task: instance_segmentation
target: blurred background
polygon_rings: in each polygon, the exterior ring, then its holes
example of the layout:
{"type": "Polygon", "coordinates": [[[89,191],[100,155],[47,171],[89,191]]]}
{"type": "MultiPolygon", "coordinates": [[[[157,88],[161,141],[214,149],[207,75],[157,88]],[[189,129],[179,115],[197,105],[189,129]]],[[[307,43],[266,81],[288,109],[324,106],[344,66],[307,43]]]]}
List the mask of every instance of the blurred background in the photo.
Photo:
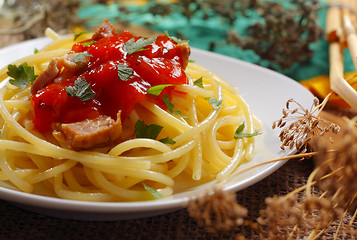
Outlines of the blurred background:
{"type": "MultiPolygon", "coordinates": [[[[116,25],[117,31],[126,29],[143,36],[154,35],[167,31],[172,35],[190,41],[190,46],[219,53],[274,69],[298,81],[308,79],[323,74],[328,74],[328,46],[323,33],[327,8],[326,1],[308,0],[217,0],[119,0],[115,1],[97,0],[40,0],[36,1],[18,0],[0,0],[0,47],[6,46],[21,41],[43,36],[45,28],[49,27],[62,34],[74,32],[91,31],[106,18],[116,25]]],[[[348,62],[350,58],[346,57],[346,66],[354,66],[348,62]]]]}

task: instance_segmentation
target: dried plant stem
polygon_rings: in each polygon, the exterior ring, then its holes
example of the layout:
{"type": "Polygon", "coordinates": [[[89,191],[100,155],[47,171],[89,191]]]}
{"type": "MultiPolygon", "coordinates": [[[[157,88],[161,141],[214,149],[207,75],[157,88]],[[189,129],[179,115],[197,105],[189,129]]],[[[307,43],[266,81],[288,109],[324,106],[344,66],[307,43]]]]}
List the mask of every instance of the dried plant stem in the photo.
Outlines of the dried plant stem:
{"type": "Polygon", "coordinates": [[[300,159],[303,158],[308,158],[317,154],[316,152],[309,152],[311,153],[306,153],[291,155],[276,159],[271,160],[261,163],[248,167],[239,171],[234,172],[227,178],[221,182],[219,186],[222,187],[226,181],[227,181],[238,175],[255,168],[263,165],[280,161],[285,161],[298,158],[300,159]]]}
{"type": "MultiPolygon", "coordinates": [[[[317,239],[325,232],[327,228],[326,227],[322,229],[320,229],[318,233],[316,233],[316,229],[313,229],[312,231],[307,238],[307,240],[311,240],[309,239],[313,240],[317,239]]],[[[331,221],[329,225],[333,223],[333,221],[331,221]]]]}
{"type": "Polygon", "coordinates": [[[348,210],[345,210],[342,216],[338,226],[336,230],[334,239],[337,239],[338,234],[341,228],[343,220],[346,216],[348,212],[348,210]]]}
{"type": "Polygon", "coordinates": [[[351,220],[350,221],[348,225],[350,227],[352,227],[352,225],[357,216],[357,209],[356,209],[353,215],[351,220]]]}
{"type": "Polygon", "coordinates": [[[311,113],[312,114],[316,111],[318,110],[318,113],[315,115],[317,116],[319,115],[322,110],[323,110],[329,99],[332,94],[332,92],[328,94],[324,99],[322,103],[321,103],[312,110],[311,113]]]}
{"type": "MultiPolygon", "coordinates": [[[[309,186],[307,184],[298,188],[291,192],[286,195],[285,194],[285,198],[289,198],[298,193],[303,191],[303,190],[307,189],[307,187],[310,187],[316,184],[319,181],[311,181],[311,184],[310,182],[309,186]]],[[[343,169],[343,167],[341,167],[337,169],[330,173],[325,175],[318,180],[323,180],[334,175],[337,172],[343,169]]],[[[318,166],[317,168],[319,168],[318,166]]]]}
{"type": "Polygon", "coordinates": [[[336,200],[338,197],[340,193],[340,189],[341,188],[337,189],[335,193],[332,197],[332,200],[336,200]]]}
{"type": "Polygon", "coordinates": [[[307,197],[311,197],[312,196],[311,191],[312,184],[313,180],[314,179],[316,175],[319,171],[320,170],[318,166],[317,168],[315,168],[313,172],[309,175],[306,185],[306,195],[307,197]]]}

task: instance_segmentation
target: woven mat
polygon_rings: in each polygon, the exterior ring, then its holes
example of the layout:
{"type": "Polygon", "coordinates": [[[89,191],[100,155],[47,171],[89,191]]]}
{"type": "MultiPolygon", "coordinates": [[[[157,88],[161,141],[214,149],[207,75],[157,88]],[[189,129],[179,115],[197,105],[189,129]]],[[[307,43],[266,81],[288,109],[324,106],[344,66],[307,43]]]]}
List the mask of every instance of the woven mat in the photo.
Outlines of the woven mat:
{"type": "MultiPolygon", "coordinates": [[[[1,200],[0,205],[0,239],[34,239],[38,240],[57,239],[158,239],[235,239],[235,232],[231,232],[216,236],[211,235],[197,225],[194,220],[190,217],[185,209],[162,215],[153,217],[132,220],[109,222],[77,221],[55,218],[42,215],[26,211],[1,200]]],[[[294,161],[290,161],[273,174],[260,182],[237,193],[237,199],[239,203],[249,209],[249,215],[248,219],[254,220],[259,214],[259,209],[264,208],[264,199],[275,194],[284,194],[304,184],[313,167],[312,160],[307,160],[302,162],[294,161]]],[[[249,238],[249,231],[245,234],[249,238]]]]}

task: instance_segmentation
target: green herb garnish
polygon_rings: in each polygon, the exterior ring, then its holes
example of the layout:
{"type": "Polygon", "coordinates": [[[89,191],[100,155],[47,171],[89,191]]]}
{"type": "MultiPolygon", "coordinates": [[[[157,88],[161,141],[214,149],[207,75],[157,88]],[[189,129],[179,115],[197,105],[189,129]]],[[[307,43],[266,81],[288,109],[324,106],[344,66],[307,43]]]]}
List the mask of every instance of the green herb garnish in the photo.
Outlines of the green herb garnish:
{"type": "Polygon", "coordinates": [[[193,82],[193,84],[201,88],[204,88],[202,81],[202,77],[199,78],[193,82]]]}
{"type": "Polygon", "coordinates": [[[128,53],[128,54],[132,54],[132,53],[145,50],[144,48],[149,45],[153,43],[156,39],[157,38],[141,38],[136,41],[135,40],[133,37],[132,39],[128,40],[124,45],[124,51],[128,53]]]}
{"type": "Polygon", "coordinates": [[[122,81],[126,81],[130,78],[129,77],[133,75],[133,69],[128,67],[126,64],[121,63],[117,65],[118,69],[118,76],[122,81]]]}
{"type": "Polygon", "coordinates": [[[34,50],[34,54],[37,54],[39,51],[36,47],[34,50]]]}
{"type": "Polygon", "coordinates": [[[250,134],[248,133],[243,133],[244,127],[245,129],[245,124],[243,121],[243,123],[239,125],[235,132],[234,137],[235,139],[244,138],[248,138],[262,134],[259,132],[255,132],[250,134]]]}
{"type": "Polygon", "coordinates": [[[166,137],[166,138],[159,139],[159,141],[165,144],[171,144],[172,145],[176,143],[176,141],[173,141],[175,140],[168,138],[170,137],[166,137]]]}
{"type": "Polygon", "coordinates": [[[142,183],[143,185],[145,190],[149,192],[153,195],[154,198],[158,198],[157,199],[162,197],[162,195],[156,190],[148,186],[143,182],[142,183]]]}
{"type": "Polygon", "coordinates": [[[147,92],[147,93],[157,96],[159,96],[163,90],[165,88],[169,86],[173,86],[173,84],[164,84],[160,85],[157,85],[149,88],[147,92]]]}
{"type": "Polygon", "coordinates": [[[174,36],[169,36],[168,32],[166,31],[164,32],[166,36],[167,36],[178,44],[184,43],[188,43],[190,41],[186,40],[183,40],[174,36]]]}
{"type": "Polygon", "coordinates": [[[88,57],[93,57],[93,55],[87,53],[87,51],[79,53],[78,54],[69,60],[72,62],[73,62],[77,63],[83,60],[85,56],[88,57]]]}
{"type": "Polygon", "coordinates": [[[170,113],[177,115],[181,117],[181,114],[182,112],[178,110],[174,109],[173,109],[175,105],[171,102],[170,97],[169,98],[168,94],[165,94],[163,98],[163,101],[165,104],[170,113]]]}
{"type": "Polygon", "coordinates": [[[82,35],[87,34],[87,32],[79,32],[81,33],[74,34],[74,38],[73,41],[75,41],[82,35]]]}
{"type": "Polygon", "coordinates": [[[22,89],[25,89],[29,84],[34,82],[37,77],[38,76],[34,74],[34,68],[33,66],[29,66],[28,67],[27,62],[25,62],[18,66],[10,64],[8,67],[7,75],[12,78],[8,81],[13,85],[16,86],[22,89]]]}
{"type": "Polygon", "coordinates": [[[189,63],[195,63],[195,60],[188,60],[189,63]]]}
{"type": "Polygon", "coordinates": [[[163,128],[162,126],[154,124],[147,125],[144,121],[140,120],[138,120],[135,125],[135,132],[136,138],[146,138],[153,139],[155,140],[163,128]]]}
{"type": "Polygon", "coordinates": [[[97,41],[91,40],[93,41],[88,41],[80,43],[82,46],[89,46],[97,41]]]}
{"type": "Polygon", "coordinates": [[[222,105],[223,99],[217,99],[214,97],[210,97],[209,99],[209,103],[212,107],[215,111],[216,110],[220,109],[222,105]]]}
{"type": "Polygon", "coordinates": [[[80,98],[81,101],[86,101],[91,99],[95,96],[95,92],[90,88],[90,84],[86,81],[84,77],[83,78],[79,78],[74,82],[74,86],[70,86],[65,88],[67,94],[71,97],[76,97],[80,98]]]}

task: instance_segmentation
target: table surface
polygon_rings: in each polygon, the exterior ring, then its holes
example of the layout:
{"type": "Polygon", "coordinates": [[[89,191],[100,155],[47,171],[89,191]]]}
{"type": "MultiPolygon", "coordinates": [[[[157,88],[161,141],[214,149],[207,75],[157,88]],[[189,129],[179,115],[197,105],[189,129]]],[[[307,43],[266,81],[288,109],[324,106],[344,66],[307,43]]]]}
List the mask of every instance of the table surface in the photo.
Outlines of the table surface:
{"type": "MultiPolygon", "coordinates": [[[[195,220],[190,217],[186,209],[180,210],[170,213],[153,217],[131,220],[107,222],[80,221],[61,219],[38,214],[24,210],[4,201],[0,201],[0,239],[34,239],[38,240],[43,239],[235,239],[235,235],[238,233],[245,235],[249,240],[251,237],[251,232],[246,229],[235,229],[230,232],[224,233],[217,236],[211,235],[196,224],[195,220]]],[[[258,183],[241,191],[236,193],[237,201],[249,210],[247,219],[254,221],[259,215],[259,210],[264,209],[265,205],[264,201],[266,197],[270,197],[274,195],[283,195],[305,184],[309,175],[313,169],[313,161],[310,159],[302,161],[291,160],[274,173],[258,183]]],[[[22,34],[16,35],[4,35],[0,36],[0,48],[9,45],[25,40],[22,34]]]]}

